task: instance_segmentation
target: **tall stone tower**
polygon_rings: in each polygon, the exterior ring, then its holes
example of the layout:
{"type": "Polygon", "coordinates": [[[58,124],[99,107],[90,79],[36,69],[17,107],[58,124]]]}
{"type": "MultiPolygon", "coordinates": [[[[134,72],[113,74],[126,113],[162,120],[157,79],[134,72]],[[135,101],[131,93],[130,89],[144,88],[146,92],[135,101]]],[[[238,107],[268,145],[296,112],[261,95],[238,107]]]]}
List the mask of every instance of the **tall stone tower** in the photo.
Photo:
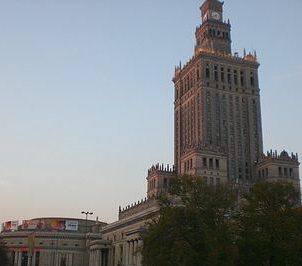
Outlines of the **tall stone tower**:
{"type": "Polygon", "coordinates": [[[229,21],[223,20],[223,2],[216,0],[206,0],[200,8],[201,12],[202,23],[195,31],[196,44],[193,56],[185,65],[176,66],[173,80],[175,88],[174,115],[174,163],[178,174],[190,174],[202,176],[207,180],[220,182],[229,181],[239,183],[250,183],[256,176],[255,162],[263,152],[260,101],[258,77],[258,65],[256,53],[245,54],[241,57],[236,53],[232,55],[231,46],[231,26],[229,21]]]}

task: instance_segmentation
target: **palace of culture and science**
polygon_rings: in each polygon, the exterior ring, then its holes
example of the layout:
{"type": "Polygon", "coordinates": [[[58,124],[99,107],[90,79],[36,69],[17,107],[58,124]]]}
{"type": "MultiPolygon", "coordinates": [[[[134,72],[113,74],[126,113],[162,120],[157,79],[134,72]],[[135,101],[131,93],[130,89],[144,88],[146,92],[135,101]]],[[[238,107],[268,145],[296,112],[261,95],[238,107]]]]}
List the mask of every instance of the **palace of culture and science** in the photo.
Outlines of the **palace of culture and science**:
{"type": "MultiPolygon", "coordinates": [[[[168,189],[171,178],[181,175],[191,175],[201,177],[208,185],[227,184],[241,186],[247,189],[257,180],[261,179],[270,181],[285,180],[292,183],[300,192],[299,166],[298,155],[284,151],[279,154],[275,151],[263,152],[263,142],[261,117],[260,92],[258,74],[259,65],[256,53],[233,54],[231,47],[231,26],[229,21],[223,19],[223,3],[217,0],[205,0],[200,8],[202,21],[201,25],[196,28],[195,35],[196,42],[192,56],[186,64],[175,67],[173,80],[174,86],[174,167],[158,164],[153,166],[148,170],[147,179],[147,193],[146,198],[124,208],[119,207],[119,216],[118,221],[105,225],[97,221],[95,226],[91,226],[90,233],[76,235],[75,233],[58,236],[41,233],[41,243],[46,243],[49,239],[58,244],[61,238],[67,243],[61,250],[59,244],[56,250],[56,256],[51,257],[50,246],[39,245],[39,262],[37,266],[53,265],[57,266],[62,265],[62,256],[65,256],[64,265],[83,266],[114,266],[123,265],[141,266],[140,248],[143,243],[140,238],[140,233],[147,222],[159,213],[159,207],[156,201],[156,196],[168,189]],[[86,249],[66,249],[69,238],[82,243],[70,245],[86,246],[86,249]]],[[[22,266],[22,254],[13,253],[17,259],[13,266],[22,266]]],[[[0,238],[5,239],[9,243],[10,237],[17,237],[5,232],[0,238]]],[[[19,252],[17,247],[12,244],[11,248],[19,252]]],[[[19,233],[20,238],[22,232],[12,232],[11,234],[19,233]]],[[[36,238],[40,237],[37,232],[36,238]]]]}

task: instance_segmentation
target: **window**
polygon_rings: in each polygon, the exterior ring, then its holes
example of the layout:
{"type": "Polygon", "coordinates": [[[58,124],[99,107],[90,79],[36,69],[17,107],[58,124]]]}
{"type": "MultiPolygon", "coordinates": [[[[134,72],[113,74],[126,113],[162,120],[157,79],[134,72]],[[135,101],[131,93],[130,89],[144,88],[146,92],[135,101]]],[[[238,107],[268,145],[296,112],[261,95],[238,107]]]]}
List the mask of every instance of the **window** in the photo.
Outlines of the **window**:
{"type": "Polygon", "coordinates": [[[267,169],[266,167],[265,172],[267,178],[269,174],[268,173],[268,168],[267,169]]]}
{"type": "Polygon", "coordinates": [[[203,167],[206,168],[207,168],[207,159],[205,158],[203,158],[203,167]]]}
{"type": "Polygon", "coordinates": [[[290,177],[294,176],[293,175],[293,169],[291,168],[289,169],[290,173],[290,177]]]}
{"type": "Polygon", "coordinates": [[[216,184],[219,185],[220,185],[221,181],[220,183],[220,178],[216,178],[216,184]]]}
{"type": "Polygon", "coordinates": [[[237,85],[238,85],[238,75],[237,70],[234,70],[234,84],[237,85]]]}
{"type": "Polygon", "coordinates": [[[210,71],[209,64],[206,64],[206,78],[210,78],[210,71]]]}
{"type": "Polygon", "coordinates": [[[280,167],[278,167],[279,176],[282,176],[282,168],[280,167]]]}
{"type": "Polygon", "coordinates": [[[241,86],[245,86],[244,77],[244,72],[242,71],[240,71],[240,76],[241,86]]]}
{"type": "Polygon", "coordinates": [[[193,162],[191,158],[190,160],[190,169],[194,168],[193,167],[193,162]]]}
{"type": "Polygon", "coordinates": [[[66,254],[63,254],[61,255],[60,266],[67,266],[67,258],[66,254]]]}
{"type": "Polygon", "coordinates": [[[284,176],[288,176],[288,169],[286,168],[284,168],[284,176]]]}
{"type": "Polygon", "coordinates": [[[167,186],[167,178],[164,178],[164,187],[166,190],[167,186]]]}
{"type": "Polygon", "coordinates": [[[254,74],[252,71],[250,74],[250,83],[253,88],[255,85],[254,78],[254,74]]]}
{"type": "Polygon", "coordinates": [[[224,68],[222,66],[221,69],[221,82],[224,82],[225,80],[224,72],[224,68]]]}
{"type": "Polygon", "coordinates": [[[210,185],[213,185],[214,183],[214,178],[212,177],[210,177],[210,185]]]}
{"type": "Polygon", "coordinates": [[[213,159],[211,157],[209,160],[209,168],[212,169],[213,169],[213,159]]]}
{"type": "Polygon", "coordinates": [[[22,251],[21,256],[21,266],[27,266],[28,264],[28,252],[26,251],[22,251]]]}
{"type": "Polygon", "coordinates": [[[218,67],[216,64],[214,67],[214,77],[215,81],[218,81],[218,67]]]}
{"type": "Polygon", "coordinates": [[[207,183],[207,177],[203,177],[204,182],[207,183]]]}
{"type": "Polygon", "coordinates": [[[216,169],[219,169],[220,168],[219,163],[219,159],[215,159],[215,163],[216,169]]]}
{"type": "Polygon", "coordinates": [[[228,83],[231,84],[232,83],[231,78],[231,70],[229,69],[227,69],[227,75],[228,83]]]}

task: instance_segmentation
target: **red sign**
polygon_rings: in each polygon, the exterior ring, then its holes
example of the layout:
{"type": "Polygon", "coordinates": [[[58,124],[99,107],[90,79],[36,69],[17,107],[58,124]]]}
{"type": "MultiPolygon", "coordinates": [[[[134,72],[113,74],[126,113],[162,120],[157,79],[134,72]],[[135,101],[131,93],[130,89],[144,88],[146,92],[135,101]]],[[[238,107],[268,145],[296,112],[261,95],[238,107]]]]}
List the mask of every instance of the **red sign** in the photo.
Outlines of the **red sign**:
{"type": "MultiPolygon", "coordinates": [[[[23,247],[25,248],[10,248],[10,250],[15,251],[27,251],[31,250],[27,247],[23,247]]],[[[41,251],[41,248],[36,248],[33,250],[37,251],[41,251]]]]}

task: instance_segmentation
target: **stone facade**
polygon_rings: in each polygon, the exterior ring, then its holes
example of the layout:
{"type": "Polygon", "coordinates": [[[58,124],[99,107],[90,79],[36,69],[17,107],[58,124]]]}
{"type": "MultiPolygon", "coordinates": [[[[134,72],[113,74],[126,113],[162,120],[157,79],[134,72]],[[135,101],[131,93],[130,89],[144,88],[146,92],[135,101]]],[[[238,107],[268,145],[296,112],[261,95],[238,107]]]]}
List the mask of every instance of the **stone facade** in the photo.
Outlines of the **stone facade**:
{"type": "MultiPolygon", "coordinates": [[[[155,198],[149,198],[133,206],[129,206],[123,210],[120,209],[119,214],[119,220],[108,225],[102,228],[102,234],[104,239],[112,243],[109,253],[108,262],[108,266],[116,266],[121,265],[134,266],[141,266],[142,259],[140,250],[142,246],[141,233],[144,228],[145,228],[146,224],[159,215],[159,207],[155,198]]],[[[92,264],[88,266],[98,266],[100,265],[92,264]]]]}
{"type": "MultiPolygon", "coordinates": [[[[237,54],[231,55],[230,23],[223,21],[222,3],[214,0],[204,2],[201,8],[203,21],[201,26],[196,29],[196,43],[194,55],[187,64],[176,67],[173,80],[175,85],[174,120],[175,129],[174,134],[175,165],[178,174],[184,173],[183,155],[187,149],[192,147],[196,149],[201,146],[206,146],[225,150],[227,162],[227,176],[229,181],[240,183],[252,182],[255,177],[254,163],[263,151],[259,86],[258,77],[258,64],[256,54],[245,54],[242,58],[237,54]]],[[[200,148],[198,149],[205,152],[207,149],[200,148]]]]}
{"type": "Polygon", "coordinates": [[[78,219],[62,218],[39,218],[30,220],[28,221],[32,223],[36,221],[40,221],[44,224],[43,228],[27,229],[29,228],[24,229],[20,225],[18,230],[10,231],[2,231],[0,235],[0,241],[8,247],[11,266],[88,266],[90,258],[90,248],[93,252],[96,241],[100,247],[99,250],[103,252],[103,256],[105,257],[110,243],[107,241],[102,239],[100,229],[105,223],[94,221],[78,219]],[[50,223],[56,221],[61,221],[64,220],[70,220],[78,222],[78,229],[73,231],[63,230],[57,230],[50,227],[50,223]]]}
{"type": "Polygon", "coordinates": [[[298,155],[293,154],[289,155],[286,151],[281,152],[279,155],[277,151],[269,151],[266,155],[262,154],[257,162],[256,167],[258,175],[258,179],[263,179],[269,181],[283,181],[291,183],[300,193],[299,163],[298,160],[298,155]]]}

